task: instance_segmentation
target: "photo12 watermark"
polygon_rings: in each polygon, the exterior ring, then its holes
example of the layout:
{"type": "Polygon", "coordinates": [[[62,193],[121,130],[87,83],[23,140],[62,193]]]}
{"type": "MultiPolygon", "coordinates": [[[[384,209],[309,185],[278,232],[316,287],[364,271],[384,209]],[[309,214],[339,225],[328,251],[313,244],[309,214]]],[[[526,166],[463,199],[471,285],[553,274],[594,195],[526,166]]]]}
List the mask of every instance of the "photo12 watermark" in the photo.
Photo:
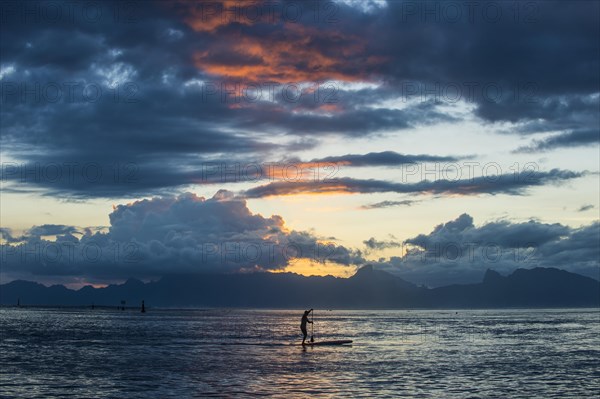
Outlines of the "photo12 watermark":
{"type": "Polygon", "coordinates": [[[507,166],[495,161],[485,162],[474,161],[464,160],[466,161],[446,162],[434,162],[412,163],[399,165],[395,170],[395,176],[400,182],[405,183],[417,181],[437,181],[441,180],[449,182],[473,182],[478,178],[491,183],[507,177],[514,182],[520,182],[524,183],[538,180],[537,173],[541,171],[538,162],[514,162],[507,166]]]}
{"type": "Polygon", "coordinates": [[[249,162],[245,163],[241,162],[206,162],[201,165],[200,175],[202,183],[220,183],[257,182],[264,181],[305,182],[309,181],[316,182],[325,182],[334,181],[340,170],[340,164],[332,162],[249,162]]]}
{"type": "Polygon", "coordinates": [[[125,184],[137,182],[140,178],[138,164],[131,162],[116,162],[107,164],[89,161],[91,162],[50,162],[46,163],[38,162],[27,163],[23,162],[2,162],[0,165],[0,182],[7,182],[36,184],[51,184],[55,183],[66,184],[73,184],[84,183],[88,184],[113,183],[125,183],[125,184]]]}
{"type": "Polygon", "coordinates": [[[135,82],[128,81],[109,85],[102,83],[78,81],[52,81],[44,82],[32,80],[28,81],[18,81],[2,78],[0,82],[0,104],[7,105],[13,105],[28,104],[32,105],[47,104],[82,104],[97,103],[103,100],[116,103],[136,103],[140,101],[140,86],[135,82]]]}
{"type": "Polygon", "coordinates": [[[540,1],[480,1],[474,0],[454,1],[409,0],[396,3],[399,9],[398,22],[403,23],[435,23],[456,24],[460,23],[475,24],[498,24],[504,22],[520,24],[532,24],[537,23],[540,16],[540,1]]]}
{"type": "Polygon", "coordinates": [[[138,263],[142,261],[140,249],[140,244],[134,241],[122,242],[112,242],[108,243],[91,241],[82,242],[66,241],[52,241],[42,240],[38,242],[27,242],[19,244],[0,244],[0,258],[4,264],[17,265],[34,265],[38,267],[78,267],[91,264],[114,265],[138,263]]]}

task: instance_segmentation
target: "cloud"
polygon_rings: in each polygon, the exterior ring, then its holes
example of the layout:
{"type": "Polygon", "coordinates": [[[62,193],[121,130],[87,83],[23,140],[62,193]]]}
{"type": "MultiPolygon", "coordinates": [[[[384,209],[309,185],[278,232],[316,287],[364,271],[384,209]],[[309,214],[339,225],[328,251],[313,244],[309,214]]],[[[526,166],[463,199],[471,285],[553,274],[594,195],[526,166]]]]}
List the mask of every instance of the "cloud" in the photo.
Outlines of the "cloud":
{"type": "Polygon", "coordinates": [[[463,214],[453,220],[438,225],[431,232],[416,235],[400,242],[392,236],[390,240],[379,240],[373,237],[363,242],[366,247],[364,252],[337,244],[330,238],[318,237],[313,232],[289,230],[280,216],[265,217],[251,212],[244,201],[227,191],[220,191],[208,199],[188,193],[177,196],[157,197],[115,206],[109,216],[110,226],[106,229],[53,225],[36,226],[20,237],[13,237],[9,229],[0,229],[4,242],[0,247],[3,278],[47,279],[68,282],[72,280],[94,282],[119,281],[131,276],[142,278],[156,278],[164,275],[186,273],[223,273],[265,270],[281,270],[295,262],[309,261],[334,263],[340,265],[358,265],[366,263],[365,254],[386,249],[399,249],[404,255],[372,262],[376,267],[390,271],[408,280],[433,286],[480,281],[483,271],[489,267],[506,274],[517,268],[556,267],[596,278],[600,270],[598,241],[600,237],[600,223],[574,228],[557,223],[551,224],[532,220],[524,222],[492,221],[476,227],[472,216],[463,214]],[[43,239],[47,235],[54,235],[54,240],[43,239]]]}
{"type": "Polygon", "coordinates": [[[3,263],[2,271],[4,275],[26,278],[31,276],[86,279],[90,281],[110,281],[130,277],[149,278],[176,273],[234,272],[248,270],[280,270],[297,261],[328,262],[344,265],[354,265],[364,262],[360,251],[352,250],[308,232],[289,230],[280,216],[264,217],[249,210],[245,201],[234,198],[233,193],[221,190],[208,200],[187,192],[178,196],[158,197],[116,206],[109,216],[110,226],[106,232],[83,228],[79,238],[72,235],[79,230],[69,226],[47,225],[34,227],[18,240],[13,238],[5,228],[1,232],[7,242],[0,247],[3,263]],[[56,235],[56,240],[41,239],[46,235],[56,235]],[[18,241],[18,245],[9,245],[18,241]]]}
{"type": "Polygon", "coordinates": [[[59,235],[79,233],[78,229],[72,226],[61,225],[51,224],[43,224],[45,225],[35,226],[28,230],[27,234],[31,236],[55,236],[59,235]]]}
{"type": "Polygon", "coordinates": [[[430,234],[421,234],[404,242],[423,248],[431,248],[438,244],[456,241],[465,242],[493,242],[505,248],[519,248],[526,247],[531,244],[542,245],[567,235],[569,229],[559,224],[547,224],[531,221],[525,223],[513,224],[507,221],[491,222],[480,227],[476,228],[470,215],[462,214],[455,220],[436,226],[430,234]]]}
{"type": "MultiPolygon", "coordinates": [[[[561,136],[533,145],[542,150],[598,140],[589,132],[598,125],[599,45],[593,38],[598,30],[598,3],[580,2],[570,8],[556,2],[537,3],[518,14],[536,19],[513,20],[514,10],[504,3],[494,3],[503,17],[491,22],[478,4],[474,14],[476,21],[468,21],[468,9],[462,9],[460,21],[450,21],[442,13],[443,3],[431,2],[435,15],[428,14],[421,3],[392,2],[365,10],[350,3],[332,2],[323,10],[323,2],[254,2],[179,2],[133,5],[126,13],[119,2],[101,2],[99,18],[92,21],[78,5],[71,18],[43,19],[34,25],[19,23],[29,10],[17,4],[5,8],[2,24],[2,117],[0,123],[3,150],[27,168],[37,164],[94,164],[105,173],[95,182],[78,175],[71,179],[38,179],[32,184],[48,189],[48,193],[84,197],[137,197],[150,194],[160,194],[197,182],[197,164],[222,159],[239,161],[276,158],[319,145],[314,137],[358,138],[381,135],[421,126],[453,123],[475,115],[485,122],[519,122],[511,134],[561,131],[561,136]],[[449,111],[448,88],[460,86],[464,100],[474,105],[466,116],[449,111]],[[135,165],[135,180],[115,182],[114,165],[135,165]],[[495,85],[503,91],[500,96],[485,95],[484,87],[495,85]],[[262,97],[249,99],[245,94],[257,84],[262,97]],[[468,87],[474,88],[473,99],[464,99],[468,87]],[[289,13],[301,7],[298,18],[289,13]],[[252,12],[260,12],[260,18],[251,18],[252,12]]],[[[349,162],[386,165],[404,160],[366,154],[360,158],[348,158],[349,162]]],[[[31,10],[47,10],[47,3],[30,1],[31,10]]],[[[72,5],[58,1],[54,5],[66,13],[72,5]]]]}
{"type": "Polygon", "coordinates": [[[584,212],[595,208],[595,206],[590,204],[589,204],[581,206],[578,210],[578,212],[584,212]]]}
{"type": "Polygon", "coordinates": [[[3,227],[0,227],[0,237],[8,243],[16,243],[21,241],[22,239],[18,237],[13,237],[11,229],[3,227]]]}
{"type": "Polygon", "coordinates": [[[430,233],[417,235],[404,241],[403,246],[406,251],[405,255],[377,263],[378,267],[395,273],[410,281],[435,286],[473,282],[479,282],[484,271],[489,268],[505,273],[509,273],[518,268],[547,267],[555,267],[592,277],[598,279],[600,271],[600,249],[597,244],[600,239],[600,224],[596,222],[586,226],[574,228],[556,223],[548,224],[532,220],[519,223],[504,220],[489,222],[480,226],[476,226],[472,217],[466,213],[455,219],[438,225],[430,233]]]}
{"type": "MultiPolygon", "coordinates": [[[[470,82],[474,88],[472,101],[477,107],[475,113],[486,121],[526,121],[541,118],[548,122],[559,121],[563,113],[558,111],[590,94],[598,93],[600,78],[596,71],[600,65],[600,43],[591,39],[599,28],[598,14],[600,6],[596,3],[578,2],[576,7],[567,7],[559,2],[541,2],[524,6],[518,18],[510,18],[511,12],[509,3],[493,3],[498,16],[492,20],[486,16],[484,8],[493,7],[481,5],[469,10],[462,3],[459,18],[453,19],[444,13],[444,2],[389,2],[384,18],[376,22],[389,33],[375,45],[378,53],[389,58],[385,72],[399,82],[406,81],[422,82],[433,89],[435,81],[442,86],[453,84],[461,86],[470,82]],[[412,40],[397,40],[398,37],[410,37],[412,40]],[[495,89],[487,91],[486,86],[495,89]],[[556,58],[558,52],[563,56],[556,58]]],[[[588,109],[585,114],[594,115],[592,109],[588,109]]]]}
{"type": "MultiPolygon", "coordinates": [[[[110,197],[134,197],[146,194],[168,194],[170,190],[182,189],[190,185],[204,185],[220,183],[255,183],[261,181],[304,180],[316,177],[335,176],[341,167],[389,167],[428,162],[450,162],[460,159],[455,157],[420,154],[416,155],[395,153],[391,151],[326,157],[305,161],[295,158],[277,162],[264,162],[250,159],[251,150],[227,161],[189,157],[185,165],[168,161],[173,154],[160,154],[153,151],[156,158],[140,158],[139,162],[122,162],[117,150],[97,163],[92,153],[85,159],[86,152],[70,154],[70,150],[63,149],[60,161],[55,154],[38,154],[28,157],[32,160],[26,163],[6,162],[1,169],[1,179],[19,188],[13,188],[7,184],[6,191],[20,192],[25,187],[38,187],[43,195],[68,195],[73,198],[110,197]]],[[[236,151],[235,147],[241,144],[232,139],[220,137],[214,141],[215,149],[211,149],[211,139],[205,134],[205,152],[230,150],[236,151]]],[[[253,141],[241,138],[239,142],[251,149],[253,141]]],[[[184,147],[182,143],[182,157],[186,157],[184,147]]],[[[302,143],[293,143],[292,146],[302,146],[302,143]]],[[[104,144],[98,144],[95,152],[104,144]]]]}
{"type": "MultiPolygon", "coordinates": [[[[311,234],[284,230],[281,219],[251,214],[242,200],[222,194],[210,199],[164,195],[191,185],[218,183],[220,176],[206,178],[205,163],[246,163],[292,156],[289,152],[316,149],[327,135],[341,141],[376,137],[418,127],[476,119],[479,124],[512,122],[508,133],[521,136],[553,132],[553,137],[534,141],[522,151],[540,151],[598,143],[600,64],[598,2],[551,2],[489,3],[500,10],[493,22],[486,4],[451,4],[462,8],[458,22],[443,13],[444,2],[393,2],[365,9],[347,2],[276,2],[277,7],[302,6],[302,13],[294,21],[277,9],[274,18],[267,13],[256,22],[248,12],[272,6],[266,3],[212,2],[208,5],[227,9],[205,10],[206,2],[134,2],[123,9],[121,2],[100,2],[99,19],[91,21],[81,6],[60,2],[28,1],[26,7],[18,3],[1,5],[1,148],[16,165],[3,164],[2,180],[15,184],[2,190],[14,192],[38,188],[60,198],[139,198],[158,194],[164,196],[117,207],[112,215],[110,232],[95,232],[71,226],[51,225],[35,226],[22,237],[13,237],[9,229],[0,230],[4,240],[26,250],[55,245],[41,237],[55,234],[57,242],[91,251],[62,263],[44,254],[45,264],[33,256],[24,256],[25,262],[7,263],[13,272],[114,277],[137,272],[142,276],[163,274],[166,264],[176,271],[196,270],[198,264],[208,270],[240,270],[253,267],[280,268],[286,257],[250,262],[198,262],[203,242],[240,242],[251,247],[272,238],[299,241],[301,250],[322,242],[311,234]],[[37,23],[22,23],[30,10],[73,10],[67,18],[51,19],[39,14],[37,23]],[[455,113],[447,108],[468,104],[469,112],[455,113]],[[97,244],[104,257],[90,262],[97,244]],[[118,248],[119,262],[110,254],[106,248],[118,248]],[[180,208],[195,216],[181,221],[180,208]],[[450,97],[457,87],[460,95],[456,102],[450,97]],[[237,212],[240,224],[228,219],[237,212]],[[258,90],[262,97],[247,96],[258,90]]],[[[245,190],[246,198],[298,194],[386,192],[435,195],[524,194],[531,187],[566,182],[586,173],[553,169],[542,172],[454,181],[442,180],[402,183],[346,177],[329,181],[279,181],[245,190]]],[[[360,167],[390,167],[415,162],[443,162],[456,156],[409,155],[389,151],[321,157],[314,160],[360,167]]],[[[553,248],[570,241],[578,251],[544,249],[553,260],[587,251],[592,228],[580,233],[572,229],[553,248]]],[[[361,258],[350,249],[339,247],[338,262],[349,264],[361,258]]],[[[366,205],[369,209],[411,204],[405,200],[366,205]]]]}
{"type": "Polygon", "coordinates": [[[295,24],[286,24],[268,39],[263,35],[254,35],[250,30],[246,36],[233,35],[227,38],[224,31],[217,42],[194,54],[195,65],[205,73],[217,77],[232,80],[242,80],[246,82],[275,82],[284,84],[290,82],[311,82],[328,80],[355,81],[367,78],[366,71],[382,61],[374,57],[370,57],[365,51],[366,43],[365,39],[355,35],[343,35],[338,32],[329,30],[318,30],[312,27],[295,24]]]}
{"type": "Polygon", "coordinates": [[[337,163],[346,166],[396,166],[416,163],[435,162],[455,162],[461,158],[448,156],[439,156],[423,154],[415,155],[402,154],[392,151],[385,151],[383,152],[373,152],[365,154],[349,154],[338,156],[331,156],[312,160],[311,162],[326,163],[337,163]]]}
{"type": "Polygon", "coordinates": [[[361,206],[361,209],[378,209],[391,207],[402,206],[411,206],[415,203],[420,202],[418,201],[412,200],[390,201],[386,201],[388,200],[380,202],[361,206]]]}
{"type": "Polygon", "coordinates": [[[226,79],[236,79],[248,82],[311,82],[328,80],[353,81],[367,78],[370,70],[383,61],[380,57],[369,54],[366,48],[369,42],[367,38],[351,30],[348,25],[319,21],[319,9],[323,6],[304,3],[279,3],[259,2],[246,5],[242,3],[222,1],[211,4],[191,2],[177,2],[178,13],[184,16],[184,22],[202,37],[209,37],[204,46],[192,55],[196,67],[210,75],[226,79]]]}
{"type": "Polygon", "coordinates": [[[521,172],[517,174],[507,174],[491,176],[483,176],[459,180],[437,180],[433,181],[425,180],[415,183],[401,183],[370,179],[336,178],[324,181],[279,181],[252,188],[240,193],[244,198],[259,198],[275,196],[309,194],[364,193],[381,193],[385,192],[423,194],[473,195],[484,194],[498,194],[521,195],[525,193],[528,188],[549,184],[554,184],[580,177],[586,174],[582,172],[577,172],[555,169],[545,172],[521,172]]]}
{"type": "Polygon", "coordinates": [[[397,241],[389,240],[391,241],[384,241],[376,240],[375,238],[371,237],[370,239],[363,241],[368,250],[381,250],[391,248],[397,248],[402,246],[402,243],[397,241]]]}
{"type": "Polygon", "coordinates": [[[577,130],[559,134],[540,140],[534,140],[531,145],[519,148],[514,152],[521,152],[528,153],[552,150],[558,148],[586,146],[590,144],[596,144],[600,143],[600,131],[592,129],[590,130],[577,130]]]}

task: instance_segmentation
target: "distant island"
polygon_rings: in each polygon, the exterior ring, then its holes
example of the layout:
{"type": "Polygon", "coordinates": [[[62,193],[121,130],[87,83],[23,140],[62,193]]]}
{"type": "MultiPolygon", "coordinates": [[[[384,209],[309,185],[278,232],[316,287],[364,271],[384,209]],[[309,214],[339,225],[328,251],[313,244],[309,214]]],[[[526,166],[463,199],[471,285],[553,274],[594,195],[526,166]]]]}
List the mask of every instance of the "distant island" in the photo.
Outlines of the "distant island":
{"type": "Polygon", "coordinates": [[[120,306],[125,303],[129,306],[140,306],[143,300],[147,308],[158,307],[227,307],[272,308],[384,309],[430,308],[434,309],[453,308],[556,307],[600,307],[600,282],[591,278],[553,268],[518,269],[508,276],[503,276],[488,268],[481,283],[428,288],[415,285],[387,272],[376,270],[369,264],[360,268],[351,278],[305,276],[289,273],[168,275],[155,282],[146,283],[135,279],[128,279],[125,283],[99,288],[86,286],[78,290],[72,290],[60,285],[46,286],[33,282],[17,280],[0,286],[0,304],[28,306],[120,306]]]}

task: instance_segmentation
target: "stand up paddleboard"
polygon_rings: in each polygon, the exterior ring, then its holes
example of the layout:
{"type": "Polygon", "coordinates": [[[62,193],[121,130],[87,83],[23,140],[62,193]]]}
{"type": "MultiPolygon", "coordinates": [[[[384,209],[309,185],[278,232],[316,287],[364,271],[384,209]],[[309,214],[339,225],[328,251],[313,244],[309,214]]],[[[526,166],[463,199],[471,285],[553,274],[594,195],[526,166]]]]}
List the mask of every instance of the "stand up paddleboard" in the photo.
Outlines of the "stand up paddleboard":
{"type": "Polygon", "coordinates": [[[350,340],[333,340],[329,341],[325,341],[309,342],[305,342],[304,346],[320,346],[341,345],[350,344],[354,341],[350,340]]]}

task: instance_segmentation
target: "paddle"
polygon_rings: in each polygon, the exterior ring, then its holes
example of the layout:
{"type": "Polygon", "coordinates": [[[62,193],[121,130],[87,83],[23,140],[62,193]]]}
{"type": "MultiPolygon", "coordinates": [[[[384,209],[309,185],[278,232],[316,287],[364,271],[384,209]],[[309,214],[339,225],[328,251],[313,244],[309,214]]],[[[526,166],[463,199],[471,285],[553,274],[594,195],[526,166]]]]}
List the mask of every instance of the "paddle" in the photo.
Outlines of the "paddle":
{"type": "Polygon", "coordinates": [[[311,336],[310,341],[311,343],[314,342],[314,309],[311,309],[312,313],[311,322],[312,320],[311,327],[311,336]]]}

